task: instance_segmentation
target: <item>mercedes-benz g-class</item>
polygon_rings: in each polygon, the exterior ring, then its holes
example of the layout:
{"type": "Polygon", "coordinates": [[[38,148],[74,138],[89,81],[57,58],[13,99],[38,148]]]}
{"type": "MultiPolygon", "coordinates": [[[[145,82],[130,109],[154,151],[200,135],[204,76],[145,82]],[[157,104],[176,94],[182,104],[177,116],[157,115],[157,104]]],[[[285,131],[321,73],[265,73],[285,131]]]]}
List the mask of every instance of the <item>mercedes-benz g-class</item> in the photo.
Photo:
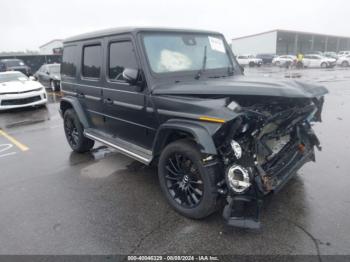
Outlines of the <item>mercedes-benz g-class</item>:
{"type": "Polygon", "coordinates": [[[160,186],[168,202],[178,212],[188,217],[198,219],[206,217],[224,205],[223,214],[229,225],[256,228],[260,226],[259,211],[264,196],[282,188],[306,162],[315,160],[314,147],[320,148],[320,144],[312,128],[312,122],[321,121],[321,113],[325,95],[328,91],[324,87],[298,81],[245,77],[222,34],[209,31],[143,28],[122,28],[95,32],[69,38],[64,41],[63,63],[61,68],[62,88],[64,95],[59,108],[64,120],[64,130],[69,144],[74,151],[83,153],[91,149],[97,140],[147,165],[157,164],[160,186]],[[249,217],[244,210],[249,210],[249,217]]]}

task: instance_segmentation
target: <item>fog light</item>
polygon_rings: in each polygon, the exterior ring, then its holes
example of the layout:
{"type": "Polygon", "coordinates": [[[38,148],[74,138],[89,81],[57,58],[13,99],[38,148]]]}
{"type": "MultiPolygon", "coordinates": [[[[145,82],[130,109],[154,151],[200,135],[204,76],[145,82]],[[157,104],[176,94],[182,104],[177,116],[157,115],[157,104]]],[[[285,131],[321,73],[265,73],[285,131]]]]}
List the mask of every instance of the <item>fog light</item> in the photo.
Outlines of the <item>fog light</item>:
{"type": "Polygon", "coordinates": [[[242,193],[248,189],[251,185],[248,171],[244,168],[238,165],[232,165],[228,170],[226,176],[226,181],[228,186],[236,193],[242,193]]]}
{"type": "Polygon", "coordinates": [[[234,140],[232,140],[230,144],[231,144],[231,147],[234,153],[236,158],[239,159],[241,158],[242,154],[242,149],[238,142],[237,142],[234,140]]]}

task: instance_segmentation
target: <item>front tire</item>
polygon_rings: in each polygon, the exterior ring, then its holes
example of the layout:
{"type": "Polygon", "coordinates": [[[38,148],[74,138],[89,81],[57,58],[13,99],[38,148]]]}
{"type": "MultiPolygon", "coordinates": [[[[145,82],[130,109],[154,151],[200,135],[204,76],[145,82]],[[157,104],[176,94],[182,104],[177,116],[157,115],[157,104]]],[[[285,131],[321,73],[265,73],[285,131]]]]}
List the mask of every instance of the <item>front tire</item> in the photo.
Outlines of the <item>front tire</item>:
{"type": "Polygon", "coordinates": [[[83,153],[89,151],[94,145],[94,141],[90,139],[85,137],[83,133],[84,132],[83,127],[80,122],[78,118],[78,117],[73,109],[67,109],[64,114],[64,129],[67,140],[69,144],[73,151],[80,153],[83,153]]]}
{"type": "Polygon", "coordinates": [[[217,182],[217,171],[215,166],[205,167],[202,162],[202,156],[195,143],[190,140],[179,140],[167,145],[161,154],[158,165],[158,173],[160,186],[168,202],[176,211],[185,216],[190,218],[199,219],[206,217],[216,211],[218,204],[218,195],[216,186],[217,182]]]}
{"type": "Polygon", "coordinates": [[[327,68],[328,66],[328,64],[324,62],[321,63],[321,68],[327,68]]]}

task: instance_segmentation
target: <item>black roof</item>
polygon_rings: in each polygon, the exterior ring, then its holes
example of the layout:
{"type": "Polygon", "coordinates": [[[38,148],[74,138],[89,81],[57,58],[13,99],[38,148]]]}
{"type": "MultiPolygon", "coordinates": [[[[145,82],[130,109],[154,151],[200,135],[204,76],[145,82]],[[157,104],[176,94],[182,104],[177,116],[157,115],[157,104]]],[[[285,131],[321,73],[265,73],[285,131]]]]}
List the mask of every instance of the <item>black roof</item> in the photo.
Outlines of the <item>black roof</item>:
{"type": "Polygon", "coordinates": [[[97,38],[100,37],[126,33],[148,32],[182,32],[201,33],[216,34],[220,34],[219,32],[203,30],[189,29],[171,28],[167,28],[145,27],[120,27],[118,28],[113,28],[101,30],[96,31],[78,35],[64,39],[64,43],[72,42],[77,41],[97,38]]]}

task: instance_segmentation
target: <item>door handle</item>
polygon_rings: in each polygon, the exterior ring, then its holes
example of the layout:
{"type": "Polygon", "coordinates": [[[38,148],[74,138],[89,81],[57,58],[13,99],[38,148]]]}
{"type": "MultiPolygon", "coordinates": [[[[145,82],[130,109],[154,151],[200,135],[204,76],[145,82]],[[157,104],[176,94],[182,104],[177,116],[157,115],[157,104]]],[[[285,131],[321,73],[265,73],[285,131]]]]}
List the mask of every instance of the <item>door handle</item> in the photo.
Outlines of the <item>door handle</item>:
{"type": "Polygon", "coordinates": [[[113,100],[109,98],[105,99],[104,98],[104,103],[109,104],[113,104],[113,100]]]}
{"type": "Polygon", "coordinates": [[[77,96],[79,98],[84,98],[85,96],[85,94],[83,93],[78,93],[77,96]]]}

